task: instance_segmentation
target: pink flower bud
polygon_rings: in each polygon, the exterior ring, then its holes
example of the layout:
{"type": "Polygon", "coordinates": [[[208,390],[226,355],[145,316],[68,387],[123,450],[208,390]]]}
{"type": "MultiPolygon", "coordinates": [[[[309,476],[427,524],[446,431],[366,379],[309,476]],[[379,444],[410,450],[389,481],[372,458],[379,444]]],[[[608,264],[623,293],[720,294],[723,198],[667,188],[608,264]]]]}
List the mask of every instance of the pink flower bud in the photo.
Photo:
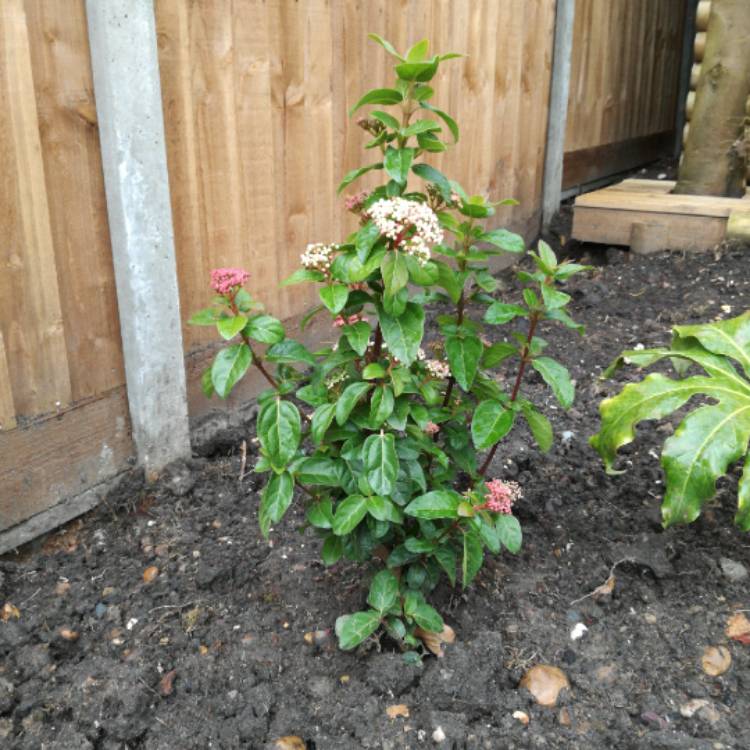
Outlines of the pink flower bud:
{"type": "Polygon", "coordinates": [[[235,268],[218,268],[211,271],[211,286],[213,290],[222,295],[229,295],[238,287],[242,286],[249,278],[250,274],[243,269],[235,268]]]}

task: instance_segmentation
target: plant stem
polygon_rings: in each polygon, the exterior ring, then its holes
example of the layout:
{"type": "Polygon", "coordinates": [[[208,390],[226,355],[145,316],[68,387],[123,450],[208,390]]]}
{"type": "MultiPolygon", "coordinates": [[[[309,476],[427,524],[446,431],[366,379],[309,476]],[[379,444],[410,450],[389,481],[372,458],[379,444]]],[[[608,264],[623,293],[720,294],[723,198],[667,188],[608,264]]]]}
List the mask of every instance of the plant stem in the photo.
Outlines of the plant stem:
{"type": "MultiPolygon", "coordinates": [[[[531,358],[529,356],[531,344],[536,328],[540,318],[540,313],[534,311],[531,315],[529,329],[525,345],[522,351],[521,360],[516,378],[510,400],[511,403],[515,402],[518,396],[523,376],[527,365],[531,358]]],[[[493,446],[478,472],[479,476],[484,476],[495,455],[500,442],[499,440],[493,446]]]]}

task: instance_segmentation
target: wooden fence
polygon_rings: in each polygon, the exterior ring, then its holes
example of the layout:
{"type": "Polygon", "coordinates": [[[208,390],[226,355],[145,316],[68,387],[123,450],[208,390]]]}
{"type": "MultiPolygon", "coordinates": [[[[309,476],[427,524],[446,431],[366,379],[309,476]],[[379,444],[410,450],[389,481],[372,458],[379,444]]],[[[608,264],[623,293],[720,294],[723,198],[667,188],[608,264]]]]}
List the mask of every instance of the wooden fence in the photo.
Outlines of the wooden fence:
{"type": "Polygon", "coordinates": [[[685,3],[679,0],[576,0],[576,8],[562,188],[585,184],[660,157],[672,155],[675,139],[675,115],[678,96],[685,3]]]}
{"type": "MultiPolygon", "coordinates": [[[[306,292],[279,291],[277,283],[294,269],[307,242],[337,240],[350,229],[333,189],[343,173],[361,163],[365,134],[346,117],[347,110],[365,89],[390,81],[386,54],[365,36],[375,30],[401,48],[426,35],[436,50],[468,53],[466,58],[446,63],[435,83],[439,105],[456,116],[463,129],[460,143],[436,164],[474,192],[519,199],[519,207],[503,209],[496,220],[531,236],[538,233],[555,7],[550,0],[155,0],[167,152],[183,319],[208,300],[208,270],[217,265],[244,265],[252,272],[251,288],[282,318],[297,315],[310,302],[306,292]]],[[[0,164],[7,183],[0,197],[0,472],[0,532],[124,470],[132,452],[84,1],[4,0],[0,6],[0,88],[7,113],[0,120],[0,164]]],[[[568,142],[575,151],[670,128],[678,53],[679,3],[665,0],[579,0],[568,142]],[[608,105],[606,97],[628,72],[627,94],[608,105]],[[627,22],[628,31],[617,43],[619,25],[627,22]],[[627,125],[618,118],[635,111],[627,125]],[[618,10],[602,14],[602,5],[618,10]]],[[[199,357],[210,335],[186,327],[183,333],[188,361],[199,357]]],[[[211,406],[191,388],[191,414],[203,413],[211,406]]]]}

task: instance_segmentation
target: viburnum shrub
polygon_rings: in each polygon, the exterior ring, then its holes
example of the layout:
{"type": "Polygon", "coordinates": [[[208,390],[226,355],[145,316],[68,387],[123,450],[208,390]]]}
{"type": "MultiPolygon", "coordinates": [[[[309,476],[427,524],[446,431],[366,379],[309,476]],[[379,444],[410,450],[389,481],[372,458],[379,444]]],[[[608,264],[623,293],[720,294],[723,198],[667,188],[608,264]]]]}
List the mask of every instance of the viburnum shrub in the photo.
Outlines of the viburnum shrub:
{"type": "Polygon", "coordinates": [[[298,487],[307,522],[322,538],[322,560],[329,566],[344,558],[360,562],[379,560],[383,568],[372,578],[366,610],[340,617],[335,626],[341,648],[353,649],[381,627],[405,648],[418,646],[420,635],[443,632],[442,616],[425,600],[444,574],[451,583],[467,586],[482,567],[484,550],[519,552],[522,534],[511,508],[522,492],[519,485],[486,475],[499,444],[519,419],[525,420],[542,451],[549,450],[553,437],[550,422],[522,392],[523,374],[533,367],[547,383],[563,407],[571,406],[575,390],[566,368],[543,354],[546,343],[536,332],[544,320],[581,330],[564,310],[570,298],[556,286],[584,267],[560,262],[543,241],[531,256],[536,269],[518,274],[525,286],[522,305],[495,300],[496,282],[486,266],[487,259],[504,253],[523,254],[523,238],[503,229],[485,229],[482,224],[495,210],[482,196],[471,195],[423,160],[429,154],[445,150],[444,129],[454,142],[460,133],[454,119],[429,103],[434,91],[427,85],[441,62],[456,55],[427,57],[428,41],[419,42],[402,57],[388,42],[372,35],[397,61],[395,87],[370,91],[352,108],[388,104],[392,112],[376,109],[356,122],[373,137],[365,147],[379,154],[380,160],[346,174],[339,192],[365,172],[383,171],[385,185],[347,197],[345,206],[359,218],[359,229],[340,244],[312,244],[301,254],[302,267],[284,283],[316,282],[321,303],[306,318],[322,312],[330,315],[335,343],[314,352],[286,337],[281,322],[263,312],[242,286],[247,274],[237,268],[214,271],[215,305],[192,318],[193,323],[215,326],[230,344],[219,352],[203,378],[204,392],[225,397],[252,364],[260,369],[272,387],[260,395],[257,427],[261,456],[254,470],[269,474],[258,512],[263,535],[284,517],[298,487]],[[525,318],[526,332],[513,332],[507,340],[492,344],[482,336],[483,324],[504,325],[525,318]],[[425,343],[425,309],[435,306],[438,332],[425,343]],[[495,369],[514,367],[507,382],[495,369]],[[412,175],[425,182],[421,189],[410,185],[412,175]],[[255,342],[269,347],[261,354],[255,342]]]}
{"type": "Polygon", "coordinates": [[[750,531],[750,381],[750,311],[734,319],[703,324],[674,326],[671,347],[625,351],[610,366],[603,376],[611,376],[623,363],[644,367],[666,358],[671,360],[678,377],[674,380],[660,373],[649,374],[642,381],[626,385],[618,395],[603,401],[600,406],[601,429],[590,441],[603,459],[609,474],[623,473],[613,469],[618,448],[633,441],[639,421],[663,418],[680,408],[695,396],[709,397],[713,402],[700,406],[685,417],[672,436],[665,441],[661,458],[666,480],[666,492],[662,506],[664,526],[695,521],[703,506],[716,495],[716,481],[739,459],[745,465],[738,487],[738,510],[734,521],[743,531],[750,531]],[[689,374],[692,365],[702,369],[701,374],[689,374]]]}

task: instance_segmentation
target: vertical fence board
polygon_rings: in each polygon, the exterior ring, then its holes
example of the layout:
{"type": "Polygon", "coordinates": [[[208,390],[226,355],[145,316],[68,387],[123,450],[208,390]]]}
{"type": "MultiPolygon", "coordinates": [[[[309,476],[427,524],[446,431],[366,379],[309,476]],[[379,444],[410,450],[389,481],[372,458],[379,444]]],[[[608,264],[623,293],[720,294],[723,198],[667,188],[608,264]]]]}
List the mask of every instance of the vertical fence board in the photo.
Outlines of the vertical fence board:
{"type": "Polygon", "coordinates": [[[0,168],[9,181],[0,198],[0,210],[8,227],[3,242],[4,273],[0,274],[0,318],[7,351],[17,413],[27,415],[51,411],[70,402],[71,390],[56,265],[48,205],[26,16],[22,0],[5,0],[0,11],[0,59],[3,65],[0,85],[6,110],[0,126],[0,142],[4,143],[0,156],[0,168]]]}

